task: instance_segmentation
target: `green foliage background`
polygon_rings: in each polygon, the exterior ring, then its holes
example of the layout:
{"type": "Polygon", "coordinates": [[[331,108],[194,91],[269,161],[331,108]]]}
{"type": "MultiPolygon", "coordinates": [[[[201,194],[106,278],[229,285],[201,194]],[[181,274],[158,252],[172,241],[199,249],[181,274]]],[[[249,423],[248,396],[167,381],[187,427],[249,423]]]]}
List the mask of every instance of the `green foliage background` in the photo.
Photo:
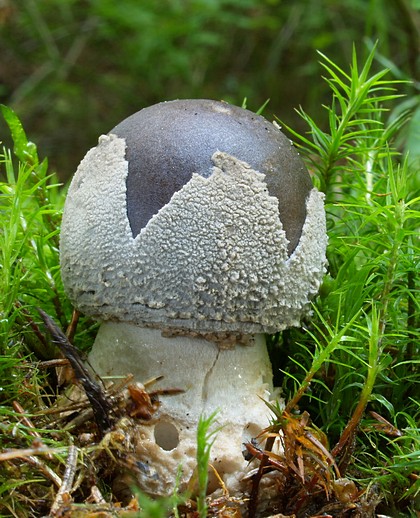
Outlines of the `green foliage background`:
{"type": "MultiPolygon", "coordinates": [[[[271,99],[265,114],[270,117],[275,114],[297,129],[304,127],[293,109],[301,105],[312,115],[327,121],[320,105],[329,103],[330,94],[318,75],[316,50],[322,51],[343,68],[350,63],[352,43],[356,44],[360,59],[364,59],[375,41],[379,40],[377,60],[391,66],[394,77],[415,80],[406,90],[411,94],[418,92],[420,24],[420,0],[118,0],[3,0],[0,4],[0,101],[16,110],[28,132],[38,144],[41,156],[49,156],[51,165],[58,170],[61,177],[69,177],[89,147],[95,145],[99,134],[108,132],[119,121],[143,107],[163,100],[192,97],[222,99],[240,105],[245,97],[254,111],[267,100],[271,99]]],[[[410,101],[414,107],[419,102],[415,96],[410,101]]],[[[409,141],[410,145],[419,147],[418,141],[409,141]]]]}
{"type": "MultiPolygon", "coordinates": [[[[0,137],[0,219],[0,449],[30,446],[34,438],[21,423],[21,414],[10,406],[13,399],[24,404],[25,411],[36,413],[53,399],[56,388],[54,377],[40,370],[40,360],[58,357],[43,333],[36,307],[41,306],[65,329],[71,317],[71,306],[64,295],[59,272],[58,243],[61,212],[65,193],[52,171],[57,170],[61,179],[68,177],[100,133],[107,132],[124,117],[145,106],[166,99],[196,97],[223,99],[241,105],[244,97],[253,111],[271,99],[264,113],[269,118],[278,117],[312,171],[314,183],[326,194],[329,272],[314,304],[314,317],[302,327],[269,338],[277,381],[290,405],[310,412],[313,422],[326,433],[333,447],[349,431],[353,456],[348,475],[382,501],[380,510],[391,516],[414,516],[420,499],[419,372],[419,206],[420,124],[418,63],[419,49],[419,0],[184,0],[119,0],[0,0],[0,100],[15,110],[2,106],[0,137]],[[370,414],[372,410],[385,418],[399,435],[390,436],[370,414]]],[[[36,469],[0,463],[0,509],[13,510],[11,516],[38,516],[27,505],[33,498],[30,483],[40,477],[36,469]]],[[[93,337],[92,322],[81,320],[74,344],[88,349],[93,337]]],[[[74,441],[65,430],[54,436],[47,430],[40,430],[45,444],[60,448],[74,441]]],[[[37,490],[45,489],[44,507],[48,506],[51,482],[42,478],[37,490]]],[[[202,428],[203,462],[212,437],[202,428]]],[[[55,469],[64,462],[60,449],[50,464],[55,469]]]]}

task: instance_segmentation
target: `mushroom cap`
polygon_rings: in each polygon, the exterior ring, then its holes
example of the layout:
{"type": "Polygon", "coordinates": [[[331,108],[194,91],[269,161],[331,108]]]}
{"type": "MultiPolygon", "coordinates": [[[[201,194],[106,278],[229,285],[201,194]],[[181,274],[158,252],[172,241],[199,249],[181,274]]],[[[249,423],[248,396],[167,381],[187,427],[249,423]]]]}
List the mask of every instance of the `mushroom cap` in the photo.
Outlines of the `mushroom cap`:
{"type": "Polygon", "coordinates": [[[250,112],[214,101],[173,101],[143,110],[114,128],[110,135],[100,137],[98,146],[90,150],[82,161],[70,185],[63,215],[60,246],[62,277],[67,294],[79,310],[101,320],[116,320],[188,334],[199,334],[220,342],[232,336],[277,331],[299,323],[302,316],[308,309],[310,298],[317,292],[325,270],[326,229],[322,194],[311,188],[309,176],[290,143],[275,126],[250,112]],[[283,215],[290,209],[296,216],[286,229],[283,215]],[[175,147],[168,135],[167,125],[171,125],[175,147]],[[296,245],[290,248],[290,236],[296,240],[296,245]],[[222,149],[214,151],[215,139],[222,149]],[[237,142],[233,138],[236,120],[237,142]],[[223,147],[229,141],[231,148],[223,147]]]}
{"type": "Polygon", "coordinates": [[[305,201],[312,187],[312,183],[305,166],[287,138],[272,124],[263,117],[252,112],[226,103],[209,100],[177,100],[157,104],[140,111],[127,118],[111,130],[112,134],[125,139],[127,144],[126,155],[128,162],[127,193],[127,213],[134,238],[157,211],[169,202],[173,194],[190,180],[194,172],[206,178],[210,176],[213,166],[211,158],[216,151],[225,152],[249,164],[254,170],[264,173],[269,194],[276,197],[279,202],[280,217],[289,242],[287,251],[292,252],[298,243],[306,216],[305,201]]]}

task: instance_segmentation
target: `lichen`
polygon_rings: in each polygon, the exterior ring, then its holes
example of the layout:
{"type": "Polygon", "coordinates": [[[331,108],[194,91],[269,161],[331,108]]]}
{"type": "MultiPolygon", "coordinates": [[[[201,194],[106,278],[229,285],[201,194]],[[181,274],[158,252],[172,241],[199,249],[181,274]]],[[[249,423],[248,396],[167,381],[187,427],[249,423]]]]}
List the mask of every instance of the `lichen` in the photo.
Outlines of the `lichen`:
{"type": "Polygon", "coordinates": [[[287,241],[279,213],[277,198],[269,195],[263,174],[225,153],[217,152],[212,157],[214,168],[209,178],[195,174],[148,223],[134,239],[127,219],[126,196],[126,179],[128,171],[124,139],[111,135],[101,137],[98,146],[90,151],[80,165],[69,190],[63,218],[61,244],[61,260],[63,281],[70,298],[81,311],[102,320],[114,319],[144,325],[206,333],[239,333],[274,332],[299,323],[308,306],[311,297],[318,290],[325,268],[326,229],[322,194],[313,188],[307,200],[307,216],[299,243],[291,257],[287,255],[287,241]]]}

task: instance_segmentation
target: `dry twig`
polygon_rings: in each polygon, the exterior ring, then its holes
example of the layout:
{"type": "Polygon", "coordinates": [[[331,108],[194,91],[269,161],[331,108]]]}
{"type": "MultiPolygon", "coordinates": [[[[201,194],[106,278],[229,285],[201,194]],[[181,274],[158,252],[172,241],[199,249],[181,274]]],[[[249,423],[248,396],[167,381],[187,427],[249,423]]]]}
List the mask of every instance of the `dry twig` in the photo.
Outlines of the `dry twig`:
{"type": "Polygon", "coordinates": [[[57,493],[54,501],[50,511],[50,516],[53,517],[57,516],[64,502],[68,500],[71,492],[77,465],[78,453],[78,449],[74,445],[70,445],[67,458],[66,467],[62,481],[62,483],[57,493]]]}

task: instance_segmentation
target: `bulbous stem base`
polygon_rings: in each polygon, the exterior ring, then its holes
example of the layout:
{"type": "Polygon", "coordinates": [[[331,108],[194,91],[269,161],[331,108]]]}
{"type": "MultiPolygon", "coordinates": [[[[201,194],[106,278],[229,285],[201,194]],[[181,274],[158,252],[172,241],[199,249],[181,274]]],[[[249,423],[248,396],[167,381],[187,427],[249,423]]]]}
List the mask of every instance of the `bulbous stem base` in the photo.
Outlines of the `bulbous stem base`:
{"type": "MultiPolygon", "coordinates": [[[[177,482],[180,489],[185,489],[196,467],[196,442],[197,424],[200,416],[208,416],[217,410],[214,427],[219,429],[216,439],[212,447],[210,460],[231,496],[247,493],[249,483],[243,479],[252,466],[243,457],[244,443],[257,436],[261,430],[269,425],[270,412],[263,400],[268,400],[272,391],[272,371],[267,352],[264,335],[255,335],[247,346],[238,345],[230,349],[221,349],[216,345],[203,339],[177,336],[170,338],[163,337],[159,330],[122,323],[107,322],[101,326],[89,358],[90,363],[100,377],[134,375],[135,380],[143,383],[155,377],[164,376],[163,380],[152,388],[177,388],[186,391],[181,394],[161,397],[161,406],[151,421],[137,425],[135,447],[138,465],[142,466],[139,483],[144,492],[154,495],[168,495],[172,493],[177,482]],[[177,479],[181,468],[181,477],[177,479]]],[[[209,494],[221,486],[214,472],[210,471],[209,494]]]]}

